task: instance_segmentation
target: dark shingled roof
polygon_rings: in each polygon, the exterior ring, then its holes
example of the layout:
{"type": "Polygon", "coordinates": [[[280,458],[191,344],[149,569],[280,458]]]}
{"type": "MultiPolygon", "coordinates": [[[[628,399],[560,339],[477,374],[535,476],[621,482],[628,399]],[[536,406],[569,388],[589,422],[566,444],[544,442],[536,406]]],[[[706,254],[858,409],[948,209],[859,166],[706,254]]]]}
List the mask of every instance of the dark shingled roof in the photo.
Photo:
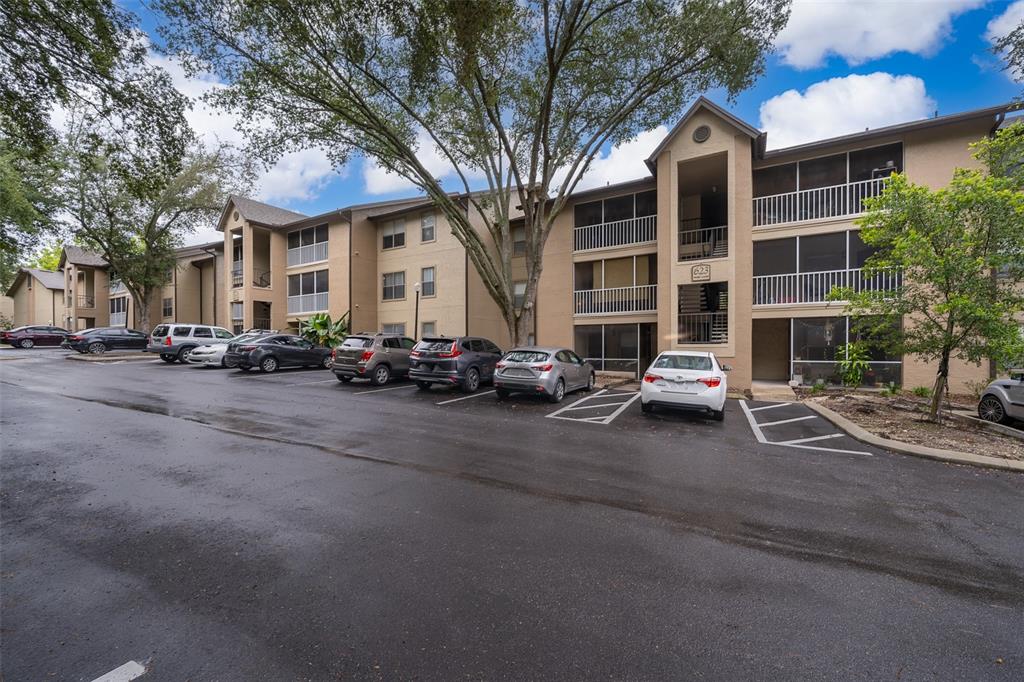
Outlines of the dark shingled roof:
{"type": "Polygon", "coordinates": [[[243,197],[232,195],[230,200],[242,216],[248,221],[273,226],[284,225],[307,217],[306,215],[243,197]]]}
{"type": "Polygon", "coordinates": [[[109,264],[98,254],[85,250],[78,246],[70,244],[66,244],[63,248],[63,256],[61,260],[61,268],[66,261],[76,265],[81,265],[95,267],[105,267],[109,264]]]}
{"type": "Polygon", "coordinates": [[[23,269],[33,276],[43,284],[47,289],[64,290],[64,276],[61,272],[29,268],[23,269]]]}

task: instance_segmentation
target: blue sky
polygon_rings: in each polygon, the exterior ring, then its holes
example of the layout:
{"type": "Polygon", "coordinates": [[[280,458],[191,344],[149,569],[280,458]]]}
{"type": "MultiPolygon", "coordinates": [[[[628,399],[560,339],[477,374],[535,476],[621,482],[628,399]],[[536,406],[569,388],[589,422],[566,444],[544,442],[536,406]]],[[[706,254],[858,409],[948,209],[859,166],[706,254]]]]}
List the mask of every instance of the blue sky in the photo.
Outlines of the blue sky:
{"type": "MultiPolygon", "coordinates": [[[[716,91],[707,95],[755,126],[768,131],[769,148],[931,116],[936,110],[942,115],[1009,101],[1024,91],[1024,85],[1014,83],[990,49],[992,35],[1024,21],[1024,0],[881,0],[875,1],[795,0],[790,23],[777,42],[777,53],[769,58],[765,76],[730,103],[716,91]]],[[[332,169],[320,153],[313,149],[284,159],[261,178],[255,197],[310,215],[350,204],[416,194],[399,179],[386,175],[371,161],[358,158],[342,169],[332,169]]],[[[642,163],[674,121],[669,122],[616,149],[609,149],[584,182],[590,187],[645,175],[642,163]]],[[[193,114],[192,125],[202,134],[232,139],[232,117],[198,108],[193,114]]],[[[188,80],[176,65],[156,56],[154,60],[169,69],[184,93],[196,97],[211,86],[210,82],[188,80]]],[[[126,5],[139,14],[144,30],[153,34],[157,18],[134,0],[126,5]]],[[[201,241],[212,234],[205,230],[188,241],[201,241]]],[[[437,158],[436,174],[445,174],[443,163],[437,158]]]]}

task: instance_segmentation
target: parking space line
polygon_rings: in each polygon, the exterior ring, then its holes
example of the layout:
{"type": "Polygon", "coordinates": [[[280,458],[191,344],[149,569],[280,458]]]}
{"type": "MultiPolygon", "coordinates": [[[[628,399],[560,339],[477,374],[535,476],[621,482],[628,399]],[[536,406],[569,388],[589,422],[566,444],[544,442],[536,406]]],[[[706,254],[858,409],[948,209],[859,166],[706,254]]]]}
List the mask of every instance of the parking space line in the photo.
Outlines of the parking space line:
{"type": "Polygon", "coordinates": [[[496,390],[489,390],[491,391],[479,392],[472,395],[463,396],[458,398],[447,400],[435,403],[437,405],[443,405],[469,399],[480,397],[485,395],[492,394],[496,392],[496,390]]]}
{"type": "MultiPolygon", "coordinates": [[[[769,441],[760,428],[769,424],[758,424],[745,400],[739,400],[739,404],[745,415],[758,442],[763,444],[804,449],[810,450],[869,456],[873,456],[871,452],[831,448],[802,444],[809,442],[828,438],[843,437],[846,433],[840,433],[802,439],[796,439],[784,442],[777,442],[769,441]]],[[[805,418],[786,421],[799,421],[805,418]]]]}
{"type": "Polygon", "coordinates": [[[793,404],[790,402],[784,402],[782,403],[772,404],[749,409],[750,412],[753,412],[787,406],[793,404]]]}
{"type": "Polygon", "coordinates": [[[304,382],[286,384],[283,384],[283,386],[288,387],[300,386],[318,384],[326,383],[337,382],[336,378],[333,379],[304,382]]]}
{"type": "Polygon", "coordinates": [[[385,391],[390,391],[395,390],[416,388],[415,384],[410,384],[412,385],[407,385],[366,390],[356,392],[354,395],[360,395],[373,393],[385,391]]]}
{"type": "Polygon", "coordinates": [[[545,416],[551,418],[573,421],[578,421],[605,425],[609,424],[635,401],[640,397],[640,393],[609,394],[602,396],[607,390],[603,389],[591,396],[587,396],[570,405],[545,416]],[[566,412],[594,407],[616,407],[616,402],[601,403],[597,405],[584,405],[583,403],[600,396],[605,397],[625,397],[626,399],[609,415],[586,417],[562,416],[566,412]]]}
{"type": "Polygon", "coordinates": [[[839,433],[831,434],[804,438],[777,442],[780,444],[790,445],[823,440],[842,437],[845,434],[839,433]]]}
{"type": "Polygon", "coordinates": [[[92,682],[129,682],[143,675],[147,672],[146,667],[135,661],[130,661],[126,663],[94,680],[92,682]]]}
{"type": "Polygon", "coordinates": [[[788,419],[765,423],[759,423],[758,426],[763,428],[764,427],[779,425],[800,421],[811,419],[815,419],[818,417],[815,415],[810,415],[788,419]]]}

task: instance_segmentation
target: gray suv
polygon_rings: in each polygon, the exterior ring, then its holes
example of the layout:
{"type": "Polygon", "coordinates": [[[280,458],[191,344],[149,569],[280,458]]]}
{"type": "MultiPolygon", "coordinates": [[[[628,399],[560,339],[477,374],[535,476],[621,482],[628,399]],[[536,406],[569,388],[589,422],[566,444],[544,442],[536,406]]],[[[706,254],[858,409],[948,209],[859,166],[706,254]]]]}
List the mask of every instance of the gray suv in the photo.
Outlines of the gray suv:
{"type": "Polygon", "coordinates": [[[1014,419],[1024,421],[1024,369],[1014,369],[1009,371],[1009,379],[998,379],[990,383],[983,393],[978,405],[978,414],[981,419],[998,423],[1007,423],[1014,419]]]}
{"type": "Polygon", "coordinates": [[[333,371],[339,381],[347,382],[354,378],[368,378],[373,385],[384,385],[393,377],[403,377],[409,374],[410,353],[416,343],[413,339],[398,334],[372,333],[362,333],[349,336],[333,351],[333,371]]]}
{"type": "Polygon", "coordinates": [[[424,337],[411,351],[409,377],[414,380],[420,389],[427,390],[435,383],[448,386],[457,385],[466,393],[474,393],[483,381],[492,382],[496,365],[503,352],[490,340],[478,337],[440,337],[424,337]]]}
{"type": "Polygon", "coordinates": [[[183,364],[187,363],[192,350],[198,346],[203,345],[225,344],[235,336],[232,332],[217,326],[198,324],[185,324],[174,323],[157,325],[152,331],[145,352],[158,353],[161,359],[169,363],[179,362],[183,364]]]}

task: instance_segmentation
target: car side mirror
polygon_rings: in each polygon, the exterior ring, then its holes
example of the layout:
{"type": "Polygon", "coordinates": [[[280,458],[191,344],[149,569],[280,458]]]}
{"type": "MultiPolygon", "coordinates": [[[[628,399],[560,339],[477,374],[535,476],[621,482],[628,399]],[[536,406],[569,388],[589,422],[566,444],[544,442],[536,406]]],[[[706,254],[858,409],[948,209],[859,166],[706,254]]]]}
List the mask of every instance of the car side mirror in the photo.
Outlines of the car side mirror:
{"type": "Polygon", "coordinates": [[[722,371],[727,372],[732,371],[732,366],[724,364],[721,367],[722,371]]]}

